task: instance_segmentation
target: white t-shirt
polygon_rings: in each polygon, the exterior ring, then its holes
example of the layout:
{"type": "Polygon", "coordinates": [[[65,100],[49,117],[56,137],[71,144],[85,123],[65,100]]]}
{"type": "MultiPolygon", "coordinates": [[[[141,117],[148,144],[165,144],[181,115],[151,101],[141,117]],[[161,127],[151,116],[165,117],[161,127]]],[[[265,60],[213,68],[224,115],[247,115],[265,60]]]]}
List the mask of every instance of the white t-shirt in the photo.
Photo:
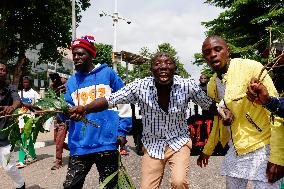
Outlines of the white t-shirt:
{"type": "Polygon", "coordinates": [[[23,90],[18,92],[19,95],[22,101],[23,102],[29,104],[34,104],[40,97],[40,96],[36,91],[31,88],[31,89],[27,91],[23,90]]]}
{"type": "MultiPolygon", "coordinates": [[[[31,88],[31,89],[27,91],[23,90],[18,92],[18,93],[20,97],[22,102],[29,104],[34,104],[40,97],[40,96],[36,91],[31,88]]],[[[21,115],[23,116],[19,116],[19,128],[24,128],[24,120],[23,118],[25,115],[21,115]]],[[[21,113],[29,112],[29,110],[27,108],[23,107],[20,110],[21,113]]],[[[27,114],[26,115],[27,116],[31,117],[35,115],[27,114]]]]}

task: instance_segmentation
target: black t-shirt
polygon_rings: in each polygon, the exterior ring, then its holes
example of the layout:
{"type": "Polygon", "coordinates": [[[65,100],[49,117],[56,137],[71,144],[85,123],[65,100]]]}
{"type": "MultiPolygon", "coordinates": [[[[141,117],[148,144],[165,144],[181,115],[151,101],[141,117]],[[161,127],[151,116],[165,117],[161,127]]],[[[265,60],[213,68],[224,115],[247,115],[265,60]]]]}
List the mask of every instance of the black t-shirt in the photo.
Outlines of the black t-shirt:
{"type": "MultiPolygon", "coordinates": [[[[12,105],[14,100],[20,100],[20,98],[18,94],[18,92],[15,86],[13,85],[8,85],[1,90],[0,91],[0,106],[10,106],[12,105]]],[[[0,146],[5,146],[9,145],[8,136],[5,134],[1,133],[0,136],[0,146]]],[[[2,129],[6,128],[7,125],[6,124],[8,118],[0,118],[0,129],[2,129]]]]}

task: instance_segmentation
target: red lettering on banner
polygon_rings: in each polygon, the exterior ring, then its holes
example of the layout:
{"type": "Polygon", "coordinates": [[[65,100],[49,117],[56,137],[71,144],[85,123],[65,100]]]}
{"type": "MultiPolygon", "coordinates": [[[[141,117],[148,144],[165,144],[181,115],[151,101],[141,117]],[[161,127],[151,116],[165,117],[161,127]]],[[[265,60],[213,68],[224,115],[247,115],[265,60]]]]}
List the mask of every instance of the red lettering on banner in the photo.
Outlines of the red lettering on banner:
{"type": "Polygon", "coordinates": [[[200,139],[201,135],[200,134],[201,126],[203,122],[201,121],[195,121],[195,123],[197,126],[196,138],[197,138],[196,142],[196,146],[203,146],[206,144],[204,142],[200,142],[200,139]]]}

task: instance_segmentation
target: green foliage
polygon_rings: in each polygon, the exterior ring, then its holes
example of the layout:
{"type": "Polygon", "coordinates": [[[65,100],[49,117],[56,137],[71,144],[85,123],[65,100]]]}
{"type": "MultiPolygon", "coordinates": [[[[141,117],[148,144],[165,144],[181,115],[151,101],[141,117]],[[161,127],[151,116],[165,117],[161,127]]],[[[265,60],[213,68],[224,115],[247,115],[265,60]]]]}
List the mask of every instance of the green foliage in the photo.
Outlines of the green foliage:
{"type": "MultiPolygon", "coordinates": [[[[100,63],[100,64],[104,63],[108,64],[109,67],[112,67],[112,47],[113,46],[105,44],[100,43],[96,44],[97,50],[97,54],[94,60],[95,65],[96,64],[100,63]]],[[[142,78],[147,77],[152,75],[152,74],[150,70],[150,61],[140,65],[131,65],[133,66],[133,70],[128,70],[128,81],[130,82],[136,79],[137,78],[142,78]]],[[[180,63],[179,58],[175,55],[177,55],[177,53],[173,46],[172,47],[169,43],[166,43],[159,45],[157,50],[156,51],[156,52],[165,51],[163,52],[168,52],[171,56],[175,57],[177,61],[178,73],[183,77],[187,77],[189,76],[185,69],[184,68],[182,63],[180,63]]],[[[120,64],[117,64],[118,75],[122,78],[122,80],[126,81],[126,68],[120,64]]],[[[156,53],[154,52],[150,52],[148,48],[147,47],[143,47],[140,52],[139,54],[145,57],[151,57],[156,53]]]]}
{"type": "MultiPolygon", "coordinates": [[[[69,107],[64,99],[63,93],[58,97],[55,92],[51,89],[49,89],[46,94],[44,98],[39,99],[33,106],[40,107],[41,111],[34,112],[35,116],[27,116],[28,113],[19,113],[19,110],[16,110],[12,115],[6,116],[8,117],[7,128],[0,130],[0,133],[4,133],[8,135],[9,141],[12,147],[11,150],[14,150],[15,146],[19,146],[21,149],[23,143],[27,143],[29,136],[33,136],[33,141],[35,144],[39,132],[44,132],[43,124],[50,118],[54,116],[60,112],[68,112],[69,107]],[[23,130],[24,134],[24,138],[22,141],[20,130],[18,124],[18,117],[22,115],[26,115],[23,116],[24,122],[24,126],[23,130]]],[[[94,127],[100,127],[96,123],[92,121],[85,118],[83,118],[79,121],[85,122],[85,126],[81,129],[86,129],[87,124],[88,124],[94,127]]],[[[23,150],[28,153],[25,149],[23,150]]]]}
{"type": "MultiPolygon", "coordinates": [[[[129,80],[130,82],[135,80],[137,78],[144,78],[152,75],[150,69],[150,61],[149,61],[145,63],[140,65],[133,65],[133,69],[129,74],[129,80]]],[[[151,57],[152,55],[152,53],[150,53],[148,48],[147,47],[143,47],[140,52],[139,54],[145,57],[151,57]]]]}
{"type": "MultiPolygon", "coordinates": [[[[3,133],[7,135],[11,145],[11,147],[12,151],[15,147],[17,143],[20,144],[22,143],[20,131],[18,124],[18,118],[17,116],[13,116],[9,118],[8,117],[7,126],[5,129],[0,130],[0,133],[3,133]]],[[[19,111],[18,109],[13,112],[17,113],[19,111]]]]}
{"type": "MultiPolygon", "coordinates": [[[[186,70],[185,70],[183,65],[180,61],[176,51],[174,47],[170,44],[168,43],[165,43],[158,45],[156,52],[149,52],[151,51],[146,47],[141,48],[141,50],[139,54],[145,57],[153,58],[151,57],[153,57],[155,53],[160,52],[166,52],[168,53],[175,58],[177,65],[177,72],[180,76],[185,78],[189,77],[189,75],[186,70]]],[[[150,60],[149,61],[141,65],[133,65],[133,71],[130,72],[129,80],[132,81],[137,78],[142,78],[147,77],[152,75],[151,71],[150,70],[151,65],[150,60]]]]}
{"type": "Polygon", "coordinates": [[[104,63],[108,64],[108,66],[112,67],[112,46],[107,44],[97,43],[96,46],[97,50],[97,54],[96,57],[95,57],[93,62],[96,64],[100,64],[104,63]]]}
{"type": "MultiPolygon", "coordinates": [[[[120,77],[123,81],[126,81],[126,68],[124,67],[119,63],[117,65],[117,72],[120,77]]],[[[131,76],[131,72],[129,69],[128,72],[128,78],[129,76],[130,74],[131,76]]]]}
{"type": "MultiPolygon", "coordinates": [[[[262,57],[263,50],[269,47],[270,39],[270,30],[272,35],[271,41],[284,38],[284,1],[274,0],[262,1],[264,0],[206,0],[205,3],[224,9],[224,11],[216,18],[208,22],[201,23],[209,30],[205,33],[208,35],[218,35],[224,37],[230,48],[231,54],[231,58],[246,58],[256,60],[263,63],[268,61],[262,57]]],[[[195,55],[195,64],[200,65],[206,65],[206,63],[202,60],[201,55],[195,55]]]]}
{"type": "Polygon", "coordinates": [[[184,68],[182,63],[180,63],[179,56],[178,58],[177,53],[173,46],[172,46],[168,43],[164,43],[160,45],[159,44],[157,51],[158,52],[166,52],[170,54],[171,56],[175,58],[177,67],[177,71],[178,75],[182,76],[180,77],[188,78],[189,76],[189,75],[185,69],[184,68]]]}
{"type": "MultiPolygon", "coordinates": [[[[58,61],[62,58],[62,54],[58,50],[59,47],[66,48],[70,45],[71,41],[71,0],[28,0],[30,1],[22,0],[1,0],[0,5],[0,60],[4,60],[17,58],[20,53],[24,53],[28,49],[34,49],[39,48],[39,63],[45,63],[49,61],[53,62],[58,61]]],[[[89,0],[76,0],[76,12],[77,22],[80,22],[80,12],[90,6],[89,0]]]]}
{"type": "Polygon", "coordinates": [[[99,189],[103,189],[116,175],[118,178],[118,183],[115,189],[136,189],[136,188],[131,178],[128,174],[123,164],[122,165],[121,156],[119,153],[119,159],[118,170],[116,171],[112,174],[107,177],[99,187],[99,189]]]}
{"type": "Polygon", "coordinates": [[[55,92],[51,89],[49,89],[44,98],[39,99],[34,105],[44,110],[51,110],[65,112],[67,111],[69,107],[66,102],[64,98],[63,94],[62,94],[58,97],[55,92]]]}
{"type": "Polygon", "coordinates": [[[272,31],[272,40],[283,38],[284,26],[284,1],[274,0],[265,1],[261,0],[244,0],[226,1],[209,0],[205,2],[223,8],[227,9],[219,15],[219,17],[211,21],[202,23],[208,30],[207,35],[219,35],[224,37],[231,47],[232,57],[238,57],[249,58],[261,61],[260,56],[264,49],[269,46],[269,27],[272,31]],[[243,14],[245,13],[252,13],[250,14],[243,14]]]}
{"type": "MultiPolygon", "coordinates": [[[[24,134],[24,142],[28,142],[27,141],[32,134],[33,137],[33,142],[35,142],[39,133],[40,132],[44,132],[43,124],[51,117],[55,116],[58,111],[64,112],[63,111],[68,111],[68,106],[65,101],[63,95],[59,97],[56,96],[55,92],[51,89],[49,89],[48,93],[47,93],[45,98],[39,99],[34,105],[44,110],[40,115],[32,116],[27,116],[25,113],[23,117],[24,121],[24,126],[23,130],[24,134]]],[[[13,150],[17,144],[21,149],[22,147],[22,142],[20,130],[18,124],[18,117],[24,114],[20,113],[18,109],[14,111],[12,115],[8,117],[7,127],[4,129],[0,130],[0,132],[2,132],[6,134],[12,147],[11,150],[13,150]]]]}

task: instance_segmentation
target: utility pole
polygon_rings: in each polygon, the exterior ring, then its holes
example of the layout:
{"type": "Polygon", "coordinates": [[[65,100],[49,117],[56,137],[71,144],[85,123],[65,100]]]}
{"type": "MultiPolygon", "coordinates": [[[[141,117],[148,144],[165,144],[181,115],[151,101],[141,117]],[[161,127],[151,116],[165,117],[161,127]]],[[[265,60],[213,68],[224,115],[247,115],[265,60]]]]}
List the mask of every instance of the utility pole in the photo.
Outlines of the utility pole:
{"type": "Polygon", "coordinates": [[[76,38],[76,18],[75,5],[76,1],[75,3],[76,0],[72,0],[72,40],[75,40],[76,38]]]}
{"type": "Polygon", "coordinates": [[[113,58],[113,68],[117,73],[117,61],[115,59],[115,54],[117,51],[117,25],[119,20],[123,20],[126,21],[127,24],[131,24],[131,21],[122,17],[120,17],[117,9],[117,0],[113,1],[115,2],[114,11],[112,15],[107,13],[103,11],[102,10],[99,14],[100,17],[107,16],[111,17],[113,22],[114,31],[113,48],[112,58],[113,58]]]}

